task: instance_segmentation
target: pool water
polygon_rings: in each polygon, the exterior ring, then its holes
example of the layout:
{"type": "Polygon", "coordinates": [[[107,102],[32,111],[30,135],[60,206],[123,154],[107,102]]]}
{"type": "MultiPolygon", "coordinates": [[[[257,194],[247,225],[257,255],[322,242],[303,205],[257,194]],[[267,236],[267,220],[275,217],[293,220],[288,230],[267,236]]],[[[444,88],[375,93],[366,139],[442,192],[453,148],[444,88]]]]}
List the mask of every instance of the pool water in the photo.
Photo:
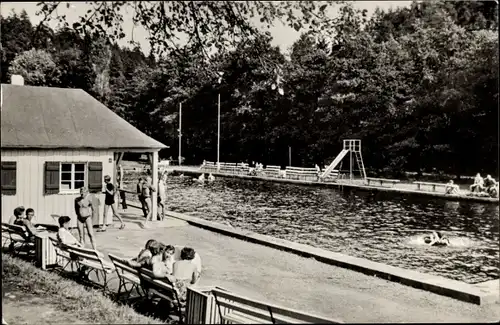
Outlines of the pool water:
{"type": "Polygon", "coordinates": [[[476,283],[499,278],[499,207],[495,204],[460,202],[390,193],[347,190],[268,182],[218,178],[211,184],[199,185],[189,177],[183,178],[173,176],[168,178],[167,189],[168,209],[213,221],[229,223],[233,226],[259,233],[272,236],[382,263],[471,283],[476,283]],[[442,231],[450,240],[451,245],[447,247],[433,247],[423,244],[422,237],[432,230],[442,231]]]}

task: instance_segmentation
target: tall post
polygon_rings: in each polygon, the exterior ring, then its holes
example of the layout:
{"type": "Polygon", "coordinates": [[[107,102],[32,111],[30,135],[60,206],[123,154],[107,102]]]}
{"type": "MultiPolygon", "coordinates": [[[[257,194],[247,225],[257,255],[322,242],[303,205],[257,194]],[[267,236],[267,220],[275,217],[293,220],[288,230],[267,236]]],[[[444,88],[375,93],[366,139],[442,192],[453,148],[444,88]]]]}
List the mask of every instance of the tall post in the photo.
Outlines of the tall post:
{"type": "Polygon", "coordinates": [[[181,154],[181,149],[182,143],[181,141],[182,135],[181,131],[182,133],[182,101],[179,105],[179,131],[179,152],[178,161],[179,167],[181,164],[182,157],[181,154]]]}
{"type": "Polygon", "coordinates": [[[352,142],[349,142],[349,146],[350,160],[350,181],[352,182],[353,169],[352,152],[352,142]]]}
{"type": "Polygon", "coordinates": [[[217,170],[219,173],[220,169],[220,99],[220,91],[218,94],[218,128],[217,147],[217,170]]]}
{"type": "Polygon", "coordinates": [[[152,153],[151,165],[152,187],[156,190],[151,193],[152,207],[151,205],[152,216],[153,217],[151,217],[153,221],[157,220],[158,212],[158,207],[157,202],[159,177],[158,172],[158,163],[159,159],[158,158],[159,154],[158,151],[156,151],[152,153]]]}
{"type": "Polygon", "coordinates": [[[292,166],[291,161],[291,146],[289,146],[289,166],[292,166]]]}

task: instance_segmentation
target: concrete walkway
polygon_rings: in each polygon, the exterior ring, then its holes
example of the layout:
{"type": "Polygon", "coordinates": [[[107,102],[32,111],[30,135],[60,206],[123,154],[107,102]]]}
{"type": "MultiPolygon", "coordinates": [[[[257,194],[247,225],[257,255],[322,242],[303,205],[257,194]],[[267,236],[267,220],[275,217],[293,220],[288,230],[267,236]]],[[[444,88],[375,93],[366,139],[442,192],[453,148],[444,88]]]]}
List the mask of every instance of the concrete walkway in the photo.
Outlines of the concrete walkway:
{"type": "Polygon", "coordinates": [[[258,299],[322,315],[341,319],[345,322],[492,322],[500,320],[500,309],[498,304],[479,306],[459,301],[345,269],[329,265],[310,259],[215,233],[192,226],[170,220],[154,225],[149,229],[142,229],[129,223],[125,230],[110,229],[104,233],[97,233],[97,242],[100,250],[125,257],[131,257],[136,255],[148,239],[153,238],[168,244],[191,246],[200,253],[203,263],[203,274],[199,286],[218,285],[235,292],[258,299]]]}

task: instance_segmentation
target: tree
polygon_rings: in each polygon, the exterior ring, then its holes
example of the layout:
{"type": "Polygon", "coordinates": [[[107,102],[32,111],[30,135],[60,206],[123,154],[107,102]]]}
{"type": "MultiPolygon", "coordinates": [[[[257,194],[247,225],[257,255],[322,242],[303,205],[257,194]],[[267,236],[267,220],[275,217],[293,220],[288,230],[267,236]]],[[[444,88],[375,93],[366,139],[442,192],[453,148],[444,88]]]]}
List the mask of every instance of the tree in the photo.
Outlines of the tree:
{"type": "Polygon", "coordinates": [[[1,51],[2,55],[1,62],[1,82],[6,83],[10,82],[8,79],[8,69],[12,60],[14,60],[15,56],[27,50],[31,49],[30,43],[32,34],[32,25],[26,12],[23,10],[19,15],[14,12],[8,17],[0,16],[1,38],[1,51]]]}
{"type": "Polygon", "coordinates": [[[36,86],[49,86],[55,84],[57,84],[59,72],[55,64],[51,55],[45,51],[32,49],[33,50],[26,51],[16,56],[9,68],[9,75],[18,74],[24,77],[26,84],[36,86]]]}
{"type": "MultiPolygon", "coordinates": [[[[181,33],[187,37],[187,48],[192,52],[202,51],[208,58],[212,50],[223,51],[233,48],[242,41],[252,39],[259,34],[259,24],[253,21],[259,18],[261,27],[268,28],[278,20],[297,30],[307,27],[310,32],[317,33],[330,28],[335,20],[330,17],[327,9],[335,5],[338,1],[283,1],[279,2],[265,1],[160,1],[156,2],[142,1],[116,1],[108,2],[92,1],[93,7],[87,11],[73,27],[82,33],[93,34],[115,41],[126,37],[123,28],[123,11],[127,10],[133,12],[133,23],[142,26],[150,35],[149,39],[151,47],[155,53],[160,54],[166,53],[181,54],[181,33]]],[[[61,2],[42,2],[37,4],[41,7],[38,13],[44,17],[41,24],[55,18],[66,25],[65,16],[57,14],[57,8],[61,2]]]]}

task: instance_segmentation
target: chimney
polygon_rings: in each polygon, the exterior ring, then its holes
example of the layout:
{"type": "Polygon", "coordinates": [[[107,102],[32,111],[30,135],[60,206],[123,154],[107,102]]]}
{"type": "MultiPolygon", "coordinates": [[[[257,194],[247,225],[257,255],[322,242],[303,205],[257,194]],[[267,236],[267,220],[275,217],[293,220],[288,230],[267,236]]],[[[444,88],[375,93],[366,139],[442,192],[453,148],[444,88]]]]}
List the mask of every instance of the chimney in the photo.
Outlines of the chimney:
{"type": "Polygon", "coordinates": [[[11,84],[14,85],[24,85],[24,78],[20,75],[12,75],[11,78],[11,84]]]}

